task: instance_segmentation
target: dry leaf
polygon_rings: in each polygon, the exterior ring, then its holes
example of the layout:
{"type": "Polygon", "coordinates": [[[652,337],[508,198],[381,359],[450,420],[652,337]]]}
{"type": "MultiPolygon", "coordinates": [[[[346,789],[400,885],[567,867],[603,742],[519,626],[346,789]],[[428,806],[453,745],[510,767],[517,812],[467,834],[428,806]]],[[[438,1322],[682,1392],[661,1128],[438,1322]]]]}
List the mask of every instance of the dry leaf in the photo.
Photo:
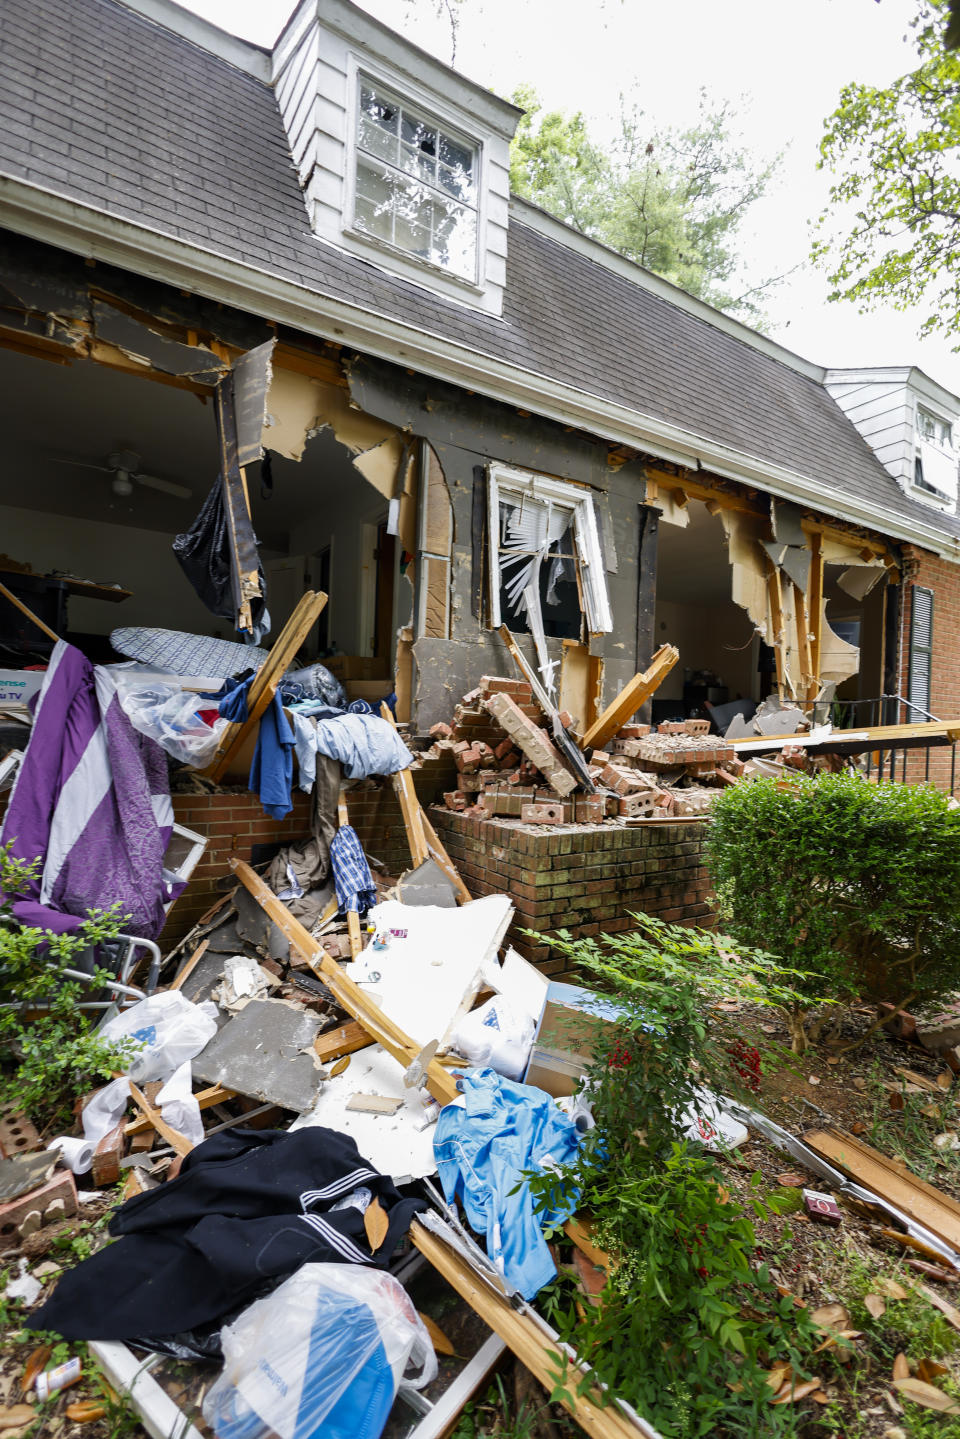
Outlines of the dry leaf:
{"type": "Polygon", "coordinates": [[[864,1305],[870,1315],[875,1319],[881,1318],[885,1312],[886,1307],[882,1298],[878,1295],[869,1292],[864,1299],[864,1305]]]}
{"type": "Polygon", "coordinates": [[[36,1420],[38,1411],[30,1404],[18,1404],[13,1406],[0,1408],[0,1430],[12,1429],[21,1427],[36,1420]]]}
{"type": "Polygon", "coordinates": [[[44,1345],[33,1350],[27,1360],[21,1382],[22,1389],[27,1393],[32,1388],[39,1373],[43,1371],[52,1354],[52,1346],[44,1345]]]}
{"type": "Polygon", "coordinates": [[[916,1377],[924,1382],[929,1382],[949,1372],[947,1367],[928,1358],[922,1358],[916,1366],[916,1377]]]}
{"type": "Polygon", "coordinates": [[[835,1056],[831,1056],[827,1058],[826,1062],[828,1065],[835,1066],[840,1063],[839,1057],[835,1056]]]}
{"type": "Polygon", "coordinates": [[[823,1405],[829,1404],[831,1402],[829,1396],[821,1388],[812,1393],[810,1397],[817,1403],[823,1405]]]}
{"type": "Polygon", "coordinates": [[[812,1379],[795,1386],[791,1389],[789,1384],[785,1384],[779,1392],[769,1401],[775,1405],[797,1402],[819,1390],[821,1381],[817,1379],[812,1379]]]}
{"type": "Polygon", "coordinates": [[[838,1303],[831,1303],[820,1307],[811,1312],[810,1317],[815,1324],[822,1328],[828,1328],[842,1330],[849,1327],[849,1315],[846,1307],[838,1303]]]}
{"type": "Polygon", "coordinates": [[[730,1192],[724,1185],[718,1183],[717,1188],[717,1196],[719,1204],[727,1204],[730,1200],[730,1192]]]}
{"type": "Polygon", "coordinates": [[[896,1300],[905,1300],[910,1297],[908,1291],[894,1279],[886,1276],[881,1276],[875,1282],[875,1289],[887,1299],[896,1300]]]}
{"type": "Polygon", "coordinates": [[[901,1111],[905,1108],[905,1101],[903,1095],[896,1091],[890,1091],[888,1097],[889,1107],[894,1110],[901,1111]]]}
{"type": "Polygon", "coordinates": [[[960,1414],[960,1403],[932,1385],[915,1378],[905,1378],[894,1381],[894,1386],[901,1395],[924,1407],[944,1413],[960,1414]]]}
{"type": "Polygon", "coordinates": [[[867,1088],[867,1082],[865,1078],[857,1076],[852,1081],[855,1088],[862,1091],[867,1088]]]}
{"type": "Polygon", "coordinates": [[[786,1172],[776,1176],[779,1184],[785,1187],[802,1188],[806,1183],[806,1177],[802,1174],[795,1172],[786,1172]]]}
{"type": "Polygon", "coordinates": [[[95,1421],[105,1416],[107,1411],[105,1406],[98,1401],[88,1400],[70,1404],[65,1411],[66,1417],[76,1423],[83,1423],[95,1421]]]}
{"type": "Polygon", "coordinates": [[[329,1070],[330,1077],[335,1077],[344,1072],[349,1067],[351,1060],[351,1055],[343,1055],[329,1070]]]}
{"type": "Polygon", "coordinates": [[[949,1070],[945,1070],[937,1074],[936,1078],[936,1082],[939,1088],[943,1090],[949,1090],[953,1081],[953,1077],[949,1070]]]}
{"type": "Polygon", "coordinates": [[[418,1311],[421,1320],[427,1330],[436,1353],[455,1357],[456,1352],[450,1340],[430,1316],[418,1311]]]}
{"type": "Polygon", "coordinates": [[[383,1243],[386,1237],[389,1225],[388,1217],[375,1197],[367,1207],[364,1213],[364,1228],[372,1253],[376,1253],[383,1243]]]}
{"type": "Polygon", "coordinates": [[[910,1377],[910,1368],[909,1363],[905,1354],[901,1352],[896,1355],[893,1366],[892,1375],[894,1380],[902,1379],[910,1377]]]}
{"type": "Polygon", "coordinates": [[[766,1381],[768,1385],[775,1393],[779,1392],[783,1385],[791,1380],[793,1373],[791,1364],[787,1361],[782,1361],[771,1368],[766,1375],[766,1381]]]}
{"type": "Polygon", "coordinates": [[[867,1132],[867,1125],[861,1121],[856,1121],[851,1126],[851,1132],[855,1135],[860,1135],[867,1132]]]}

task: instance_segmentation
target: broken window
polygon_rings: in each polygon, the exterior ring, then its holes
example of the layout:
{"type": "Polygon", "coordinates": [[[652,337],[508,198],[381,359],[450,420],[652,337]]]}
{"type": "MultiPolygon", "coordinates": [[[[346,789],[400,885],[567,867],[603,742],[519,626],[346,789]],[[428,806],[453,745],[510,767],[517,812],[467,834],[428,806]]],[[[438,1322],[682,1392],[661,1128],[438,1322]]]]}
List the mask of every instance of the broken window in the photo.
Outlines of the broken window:
{"type": "Polygon", "coordinates": [[[612,630],[612,621],[591,493],[566,483],[522,471],[494,465],[489,471],[488,532],[490,539],[490,621],[494,628],[504,623],[511,629],[541,637],[581,639],[584,623],[591,634],[612,630]]]}
{"type": "Polygon", "coordinates": [[[472,282],[476,280],[477,261],[479,152],[477,148],[390,94],[367,76],[359,77],[359,89],[353,222],[358,231],[472,282]]]}

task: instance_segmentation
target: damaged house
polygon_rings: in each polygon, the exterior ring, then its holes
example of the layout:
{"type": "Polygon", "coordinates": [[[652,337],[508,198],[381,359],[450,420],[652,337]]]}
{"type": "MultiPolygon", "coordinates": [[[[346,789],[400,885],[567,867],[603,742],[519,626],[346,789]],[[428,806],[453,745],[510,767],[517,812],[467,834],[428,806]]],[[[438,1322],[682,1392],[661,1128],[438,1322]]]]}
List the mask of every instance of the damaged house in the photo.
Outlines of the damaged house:
{"type": "MultiPolygon", "coordinates": [[[[960,570],[956,435],[960,401],[917,370],[823,370],[509,195],[507,151],[519,112],[344,0],[303,0],[270,53],[233,37],[164,0],[11,0],[0,67],[0,369],[6,461],[0,494],[0,581],[94,663],[157,656],[157,631],[269,646],[309,589],[329,597],[300,644],[300,661],[326,660],[352,699],[396,698],[396,715],[414,744],[487,677],[514,673],[500,628],[511,630],[544,692],[584,732],[664,644],[681,655],[648,704],[652,722],[701,716],[721,730],[772,695],[812,716],[871,726],[943,719],[957,712],[954,605],[960,570]],[[213,614],[173,551],[216,491],[235,563],[221,613],[213,614]]],[[[698,840],[672,826],[607,830],[589,880],[570,837],[438,811],[450,852],[476,895],[511,883],[522,923],[545,930],[618,928],[626,902],[674,918],[705,912],[698,840]],[[554,885],[524,888],[529,869],[552,872],[554,885]]],[[[253,796],[235,792],[174,795],[176,817],[208,839],[207,853],[171,922],[182,933],[207,906],[226,859],[304,832],[308,805],[299,794],[288,817],[269,819],[253,796]]],[[[30,698],[52,645],[8,602],[0,610],[4,702],[30,698]]],[[[389,786],[350,791],[350,816],[368,851],[397,873],[407,848],[399,807],[389,786]]],[[[416,784],[424,804],[457,787],[444,756],[420,764],[416,784]]],[[[952,749],[909,763],[949,786],[952,749]]]]}

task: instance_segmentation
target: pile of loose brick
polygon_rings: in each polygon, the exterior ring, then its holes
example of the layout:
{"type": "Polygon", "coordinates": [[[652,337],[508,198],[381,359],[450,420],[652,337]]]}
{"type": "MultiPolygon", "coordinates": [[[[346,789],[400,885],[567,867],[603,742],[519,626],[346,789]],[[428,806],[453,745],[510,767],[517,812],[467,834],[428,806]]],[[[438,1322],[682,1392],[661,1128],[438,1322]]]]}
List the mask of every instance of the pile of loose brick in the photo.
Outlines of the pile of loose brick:
{"type": "MultiPolygon", "coordinates": [[[[738,781],[744,766],[724,742],[708,734],[708,721],[694,720],[679,724],[662,724],[655,734],[645,725],[625,725],[603,752],[594,752],[588,767],[602,794],[575,794],[576,781],[547,728],[529,685],[520,679],[487,677],[456,706],[451,724],[439,723],[430,730],[431,746],[419,756],[420,763],[452,757],[457,775],[457,787],[443,793],[447,808],[478,818],[511,817],[530,824],[584,823],[705,814],[718,787],[738,781]]],[[[565,727],[572,723],[569,715],[560,714],[565,727]]]]}

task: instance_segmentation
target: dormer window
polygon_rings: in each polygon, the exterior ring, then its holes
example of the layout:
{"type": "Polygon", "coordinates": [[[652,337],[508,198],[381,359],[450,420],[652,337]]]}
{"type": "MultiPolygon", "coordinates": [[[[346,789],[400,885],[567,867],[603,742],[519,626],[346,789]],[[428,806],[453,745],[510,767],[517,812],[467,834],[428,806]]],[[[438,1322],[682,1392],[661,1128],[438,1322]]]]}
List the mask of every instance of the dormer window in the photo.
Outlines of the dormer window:
{"type": "Polygon", "coordinates": [[[916,413],[916,437],[914,459],[914,487],[921,493],[942,504],[956,505],[958,490],[958,458],[953,446],[952,424],[918,405],[916,413]]]}
{"type": "Polygon", "coordinates": [[[356,231],[471,283],[477,281],[479,147],[385,89],[380,83],[360,73],[357,115],[353,225],[356,231]]]}

